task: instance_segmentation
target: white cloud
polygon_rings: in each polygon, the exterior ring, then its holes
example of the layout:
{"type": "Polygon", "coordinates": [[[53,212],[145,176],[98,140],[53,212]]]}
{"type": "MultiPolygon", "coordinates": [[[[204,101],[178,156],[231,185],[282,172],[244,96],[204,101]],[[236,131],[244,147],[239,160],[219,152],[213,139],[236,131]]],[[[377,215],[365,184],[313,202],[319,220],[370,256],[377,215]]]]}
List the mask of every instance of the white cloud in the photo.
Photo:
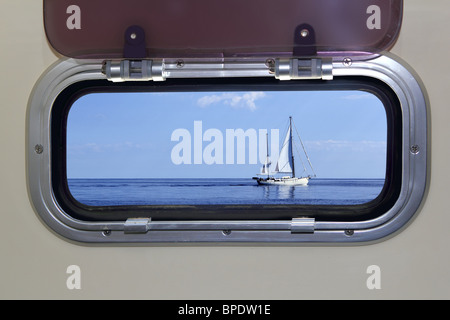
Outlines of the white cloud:
{"type": "Polygon", "coordinates": [[[385,141],[356,141],[334,140],[323,140],[319,141],[310,141],[304,142],[308,150],[336,151],[338,150],[345,151],[349,151],[358,152],[370,150],[377,151],[385,151],[387,145],[385,141]]]}
{"type": "Polygon", "coordinates": [[[263,92],[249,92],[241,94],[233,93],[225,93],[218,95],[208,95],[198,99],[197,104],[201,107],[207,107],[211,105],[221,103],[225,105],[228,105],[234,108],[246,108],[252,111],[258,109],[255,102],[259,99],[263,98],[267,95],[263,92]]]}

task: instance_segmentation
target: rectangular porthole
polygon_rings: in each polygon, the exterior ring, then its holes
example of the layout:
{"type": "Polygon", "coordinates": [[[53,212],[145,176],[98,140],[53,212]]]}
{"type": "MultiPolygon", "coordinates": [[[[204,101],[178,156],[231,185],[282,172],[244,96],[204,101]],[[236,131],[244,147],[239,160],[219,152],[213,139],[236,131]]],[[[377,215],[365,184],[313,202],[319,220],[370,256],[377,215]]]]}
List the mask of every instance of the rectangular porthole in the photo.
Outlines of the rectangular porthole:
{"type": "Polygon", "coordinates": [[[70,192],[77,201],[90,206],[133,205],[276,205],[280,204],[299,205],[358,205],[374,200],[380,193],[384,185],[386,170],[387,126],[385,109],[381,100],[371,93],[363,91],[255,91],[251,92],[210,92],[96,93],[84,95],[73,104],[67,117],[67,177],[70,192]]]}
{"type": "Polygon", "coordinates": [[[324,86],[323,82],[287,83],[259,80],[252,84],[236,81],[232,84],[219,81],[212,85],[198,81],[193,84],[183,81],[166,86],[158,84],[129,86],[104,82],[92,82],[67,89],[56,102],[52,124],[54,145],[62,147],[53,152],[54,166],[54,184],[58,201],[73,217],[91,220],[119,220],[141,217],[156,219],[283,219],[301,216],[339,221],[354,221],[377,217],[380,207],[390,207],[399,195],[399,182],[392,170],[401,163],[393,157],[400,145],[401,137],[394,115],[399,112],[398,100],[379,82],[356,79],[342,79],[324,86]]]}
{"type": "MultiPolygon", "coordinates": [[[[347,76],[348,69],[340,64],[333,64],[334,79],[330,81],[317,80],[283,81],[267,78],[222,78],[168,79],[164,81],[110,82],[101,72],[101,64],[81,65],[73,61],[64,62],[52,69],[35,90],[30,102],[29,169],[30,193],[39,214],[54,230],[68,238],[85,242],[203,242],[207,241],[256,242],[360,242],[383,238],[400,229],[416,211],[425,191],[427,146],[426,139],[426,101],[417,82],[401,82],[385,73],[386,68],[396,68],[410,80],[408,71],[391,58],[380,58],[371,62],[358,63],[347,76]],[[290,152],[283,153],[282,145],[286,139],[291,116],[294,141],[299,135],[302,143],[292,146],[296,176],[310,176],[307,186],[258,185],[257,179],[268,179],[260,170],[267,162],[267,144],[269,148],[270,171],[283,166],[276,158],[289,158],[290,152]],[[54,72],[66,80],[52,81],[54,72]],[[305,149],[308,157],[299,156],[305,149]]],[[[279,170],[272,178],[281,180],[292,173],[279,170]]]]}

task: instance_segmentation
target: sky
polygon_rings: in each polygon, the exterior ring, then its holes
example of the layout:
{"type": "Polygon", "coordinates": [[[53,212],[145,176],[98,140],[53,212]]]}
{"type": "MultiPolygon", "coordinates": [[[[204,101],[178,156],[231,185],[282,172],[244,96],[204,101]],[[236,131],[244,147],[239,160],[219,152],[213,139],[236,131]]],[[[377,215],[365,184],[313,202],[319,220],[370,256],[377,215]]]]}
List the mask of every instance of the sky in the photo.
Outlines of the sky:
{"type": "MultiPolygon", "coordinates": [[[[266,131],[269,135],[269,150],[272,161],[276,161],[278,154],[274,147],[282,145],[290,115],[294,119],[296,139],[298,133],[306,150],[317,178],[384,178],[386,161],[386,115],[381,101],[373,94],[361,91],[321,91],[269,92],[208,92],[170,93],[94,93],[86,95],[76,101],[69,112],[67,132],[67,169],[69,178],[250,178],[259,173],[266,154],[266,131]],[[240,143],[227,133],[236,133],[239,129],[257,139],[240,143]]],[[[297,176],[303,173],[300,155],[295,154],[297,176]]],[[[303,174],[313,174],[311,169],[303,174]]],[[[303,150],[299,144],[297,150],[303,150]]]]}

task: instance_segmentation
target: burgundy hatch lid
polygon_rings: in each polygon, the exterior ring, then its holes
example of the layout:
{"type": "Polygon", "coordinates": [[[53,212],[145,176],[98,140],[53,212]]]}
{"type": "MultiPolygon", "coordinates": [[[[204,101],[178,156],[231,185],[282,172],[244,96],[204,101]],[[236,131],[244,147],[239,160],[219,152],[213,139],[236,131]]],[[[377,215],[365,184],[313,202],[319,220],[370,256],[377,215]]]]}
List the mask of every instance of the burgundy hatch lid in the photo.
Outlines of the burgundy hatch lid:
{"type": "Polygon", "coordinates": [[[342,51],[376,53],[390,49],[397,39],[401,25],[403,6],[403,0],[135,0],[44,0],[44,20],[47,37],[54,49],[64,56],[76,58],[141,58],[164,57],[203,57],[263,55],[304,56],[325,55],[342,51]]]}

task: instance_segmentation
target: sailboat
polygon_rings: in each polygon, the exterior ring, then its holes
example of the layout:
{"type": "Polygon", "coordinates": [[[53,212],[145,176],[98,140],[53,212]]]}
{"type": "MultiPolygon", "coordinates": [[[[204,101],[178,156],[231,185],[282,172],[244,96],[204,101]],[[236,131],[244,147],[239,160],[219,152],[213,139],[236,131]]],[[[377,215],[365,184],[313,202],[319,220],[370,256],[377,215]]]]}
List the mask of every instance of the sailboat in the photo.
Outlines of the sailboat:
{"type": "MultiPolygon", "coordinates": [[[[260,185],[284,185],[289,186],[304,185],[308,185],[309,181],[312,177],[311,175],[299,177],[296,177],[294,156],[293,149],[293,124],[292,117],[289,117],[289,127],[278,157],[275,170],[271,172],[270,167],[271,165],[268,148],[268,137],[266,134],[267,142],[267,155],[266,160],[262,167],[259,177],[252,177],[260,185]],[[276,177],[275,174],[290,174],[282,177],[276,177]]],[[[312,166],[302,142],[301,144],[306,157],[313,172],[312,166]]],[[[303,165],[305,171],[307,170],[303,165]]],[[[314,173],[313,177],[315,177],[314,173]]]]}

